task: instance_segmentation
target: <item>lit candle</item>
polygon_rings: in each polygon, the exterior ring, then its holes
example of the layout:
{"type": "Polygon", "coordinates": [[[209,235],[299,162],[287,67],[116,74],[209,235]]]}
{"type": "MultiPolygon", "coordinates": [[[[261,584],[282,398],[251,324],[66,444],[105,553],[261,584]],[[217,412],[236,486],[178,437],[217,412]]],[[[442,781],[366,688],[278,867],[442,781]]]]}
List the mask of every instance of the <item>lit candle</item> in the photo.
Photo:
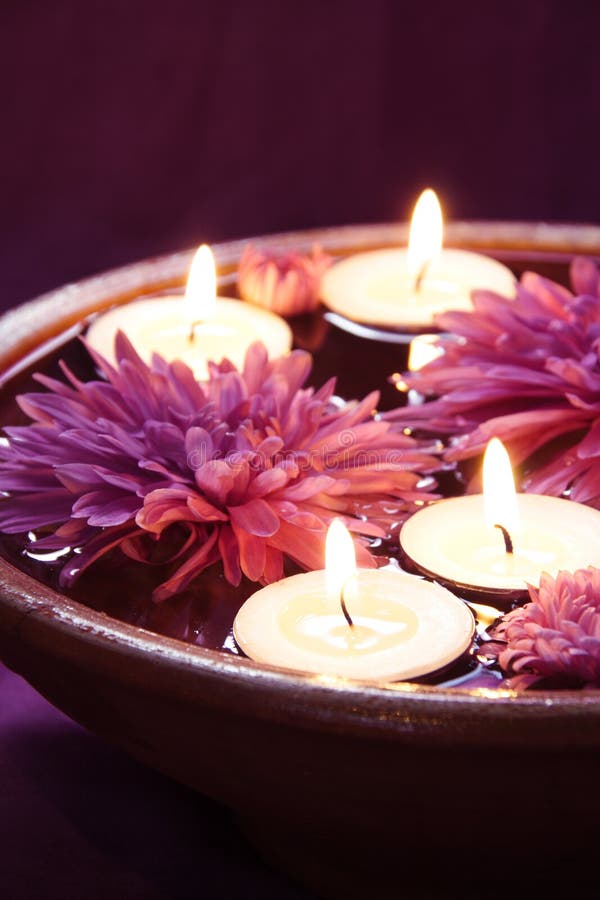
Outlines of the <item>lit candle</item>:
{"type": "Polygon", "coordinates": [[[434,192],[429,189],[424,191],[416,205],[411,224],[408,248],[388,248],[356,254],[337,263],[326,272],[323,278],[321,293],[324,303],[337,314],[357,322],[373,325],[419,330],[431,326],[435,314],[448,309],[472,309],[471,292],[476,289],[489,289],[508,297],[514,297],[516,281],[509,269],[497,261],[481,254],[454,249],[442,249],[443,224],[440,204],[434,192]]]}
{"type": "Polygon", "coordinates": [[[416,336],[411,340],[410,344],[407,367],[409,371],[414,372],[418,371],[430,362],[442,355],[443,351],[438,342],[439,335],[429,334],[422,334],[416,336]]]}
{"type": "Polygon", "coordinates": [[[96,319],[88,330],[87,339],[94,348],[109,360],[114,362],[114,341],[117,330],[122,330],[128,337],[142,358],[149,362],[154,351],[168,360],[180,359],[187,363],[199,379],[208,377],[207,360],[220,361],[224,356],[239,368],[243,363],[247,348],[253,342],[259,340],[265,344],[270,356],[276,357],[287,352],[291,348],[292,336],[289,326],[282,318],[269,311],[236,299],[216,296],[216,275],[213,254],[206,245],[202,245],[193,259],[184,296],[169,296],[139,300],[110,310],[96,319]]]}
{"type": "MultiPolygon", "coordinates": [[[[421,334],[415,336],[410,342],[407,365],[409,372],[416,372],[427,364],[442,355],[443,351],[438,342],[439,335],[431,334],[421,334]]],[[[408,401],[410,405],[417,405],[423,403],[426,397],[409,388],[401,373],[395,373],[389,378],[399,392],[408,392],[408,401]]]]}
{"type": "Polygon", "coordinates": [[[441,586],[393,569],[357,569],[352,539],[340,520],[334,520],[327,535],[325,569],[296,575],[271,584],[252,595],[241,608],[234,622],[234,633],[237,644],[250,657],[258,661],[286,668],[333,676],[373,681],[415,678],[444,669],[462,655],[471,645],[474,628],[473,616],[466,605],[441,586]]]}
{"type": "Polygon", "coordinates": [[[417,569],[453,588],[473,593],[514,594],[525,593],[527,583],[538,587],[542,571],[555,576],[561,568],[571,571],[600,563],[600,511],[569,500],[542,495],[516,493],[508,454],[500,441],[493,438],[486,450],[484,461],[484,493],[442,500],[417,512],[403,525],[400,535],[401,549],[417,569]]]}

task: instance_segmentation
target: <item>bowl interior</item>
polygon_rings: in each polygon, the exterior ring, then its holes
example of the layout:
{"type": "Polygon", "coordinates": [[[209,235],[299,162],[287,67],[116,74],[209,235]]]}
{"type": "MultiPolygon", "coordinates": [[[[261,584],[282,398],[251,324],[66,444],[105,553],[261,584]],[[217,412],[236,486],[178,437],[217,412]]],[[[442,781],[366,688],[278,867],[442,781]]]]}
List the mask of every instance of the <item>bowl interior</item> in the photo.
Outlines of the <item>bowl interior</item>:
{"type": "MultiPolygon", "coordinates": [[[[25,573],[7,559],[0,559],[0,653],[7,662],[43,689],[47,674],[31,663],[31,652],[52,655],[53,650],[74,663],[83,658],[98,671],[109,670],[130,684],[160,675],[160,690],[185,691],[224,706],[274,720],[301,722],[322,729],[343,729],[366,734],[402,734],[405,740],[427,740],[435,730],[436,739],[482,746],[515,745],[541,739],[560,745],[555,725],[585,713],[587,723],[578,736],[585,747],[600,739],[600,694],[596,692],[540,692],[525,694],[481,688],[450,689],[412,684],[371,685],[287,672],[149,631],[92,608],[25,573]],[[467,725],[477,719],[486,723],[486,729],[469,730],[467,725]],[[508,715],[517,727],[507,734],[505,725],[508,715]]],[[[183,287],[191,256],[191,251],[138,263],[52,292],[8,313],[0,322],[0,365],[5,386],[0,421],[6,424],[12,413],[13,385],[20,384],[48,353],[58,356],[91,314],[135,297],[183,287]]],[[[578,253],[600,254],[600,229],[590,226],[513,223],[456,223],[448,228],[448,244],[485,251],[509,264],[517,275],[529,267],[565,283],[571,258],[578,253]]],[[[332,326],[324,312],[294,322],[296,344],[315,353],[314,383],[320,384],[332,374],[340,375],[340,393],[346,396],[362,395],[385,382],[385,377],[404,366],[407,336],[399,335],[385,345],[332,326]],[[347,365],[353,359],[361,359],[361,366],[347,365]]],[[[405,238],[405,229],[389,225],[371,225],[271,236],[253,241],[268,247],[306,249],[316,242],[331,253],[343,255],[362,249],[394,245],[405,238]]],[[[222,294],[235,283],[235,267],[245,242],[233,242],[216,247],[222,294]]],[[[398,402],[392,387],[382,398],[383,406],[398,402]]],[[[239,603],[239,596],[230,594],[228,603],[239,603]]]]}

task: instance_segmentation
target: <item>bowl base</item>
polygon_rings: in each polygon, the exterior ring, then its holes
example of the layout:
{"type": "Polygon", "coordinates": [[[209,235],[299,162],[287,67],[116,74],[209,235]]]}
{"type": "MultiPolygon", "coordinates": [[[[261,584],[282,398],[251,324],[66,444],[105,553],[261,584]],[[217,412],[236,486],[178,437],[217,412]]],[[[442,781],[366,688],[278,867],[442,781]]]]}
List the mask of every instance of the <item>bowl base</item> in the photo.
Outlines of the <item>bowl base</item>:
{"type": "Polygon", "coordinates": [[[533,835],[529,840],[506,832],[499,844],[497,834],[489,835],[483,822],[469,834],[446,835],[434,832],[437,824],[433,821],[431,838],[404,834],[401,826],[397,832],[390,829],[386,837],[354,829],[329,831],[317,822],[311,827],[239,814],[234,817],[249,843],[268,864],[327,900],[396,900],[403,895],[413,900],[478,900],[484,895],[489,900],[504,900],[508,897],[568,896],[577,889],[590,888],[596,884],[597,875],[594,871],[593,830],[588,833],[588,840],[578,844],[571,839],[565,840],[564,824],[556,822],[556,844],[541,848],[533,835]]]}

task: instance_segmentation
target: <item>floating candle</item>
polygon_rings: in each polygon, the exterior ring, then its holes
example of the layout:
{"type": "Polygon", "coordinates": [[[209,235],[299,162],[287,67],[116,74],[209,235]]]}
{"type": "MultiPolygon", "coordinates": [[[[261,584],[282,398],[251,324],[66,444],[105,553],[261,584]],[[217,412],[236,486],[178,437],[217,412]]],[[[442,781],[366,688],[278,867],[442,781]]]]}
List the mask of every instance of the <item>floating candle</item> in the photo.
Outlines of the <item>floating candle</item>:
{"type": "MultiPolygon", "coordinates": [[[[438,343],[439,334],[418,334],[410,341],[407,364],[408,372],[415,372],[443,354],[443,350],[438,343]]],[[[415,391],[410,389],[405,379],[401,373],[397,372],[390,376],[390,380],[399,392],[407,392],[409,405],[414,406],[421,404],[426,400],[425,396],[415,391]]]]}
{"type": "Polygon", "coordinates": [[[414,372],[419,370],[429,363],[443,354],[443,351],[438,342],[439,335],[431,334],[416,335],[411,341],[410,344],[407,367],[409,371],[414,372]]]}
{"type": "Polygon", "coordinates": [[[270,356],[280,356],[290,349],[292,341],[291,329],[282,318],[269,311],[235,299],[216,296],[216,277],[214,260],[210,249],[202,244],[193,259],[184,296],[169,296],[139,300],[110,310],[96,319],[89,328],[87,338],[90,344],[110,361],[114,361],[114,338],[118,330],[125,332],[143,359],[148,363],[155,351],[168,360],[181,359],[189,365],[200,380],[208,376],[207,360],[220,361],[224,356],[241,369],[248,346],[259,339],[266,345],[270,356]]]}
{"type": "Polygon", "coordinates": [[[467,606],[443,587],[393,569],[356,569],[352,539],[340,520],[335,520],[327,533],[326,569],[292,576],[267,586],[251,596],[241,608],[234,622],[235,639],[243,651],[254,660],[286,668],[342,677],[373,681],[415,678],[443,669],[462,655],[472,643],[474,619],[467,606]]]}
{"type": "Polygon", "coordinates": [[[323,301],[334,312],[351,320],[367,324],[418,330],[431,326],[435,314],[448,309],[471,309],[471,291],[478,289],[489,289],[509,297],[515,296],[515,278],[508,268],[495,260],[480,254],[454,249],[442,249],[443,226],[441,209],[435,193],[428,188],[421,196],[416,205],[411,225],[408,249],[390,248],[355,254],[337,263],[324,275],[321,292],[323,301]]]}
{"type": "Polygon", "coordinates": [[[541,495],[516,493],[508,456],[501,442],[494,438],[487,447],[484,465],[484,493],[442,500],[417,512],[403,526],[400,535],[401,549],[420,571],[442,581],[449,586],[475,593],[525,592],[527,583],[538,587],[542,571],[555,576],[561,569],[573,570],[600,563],[600,511],[569,500],[541,495]]]}

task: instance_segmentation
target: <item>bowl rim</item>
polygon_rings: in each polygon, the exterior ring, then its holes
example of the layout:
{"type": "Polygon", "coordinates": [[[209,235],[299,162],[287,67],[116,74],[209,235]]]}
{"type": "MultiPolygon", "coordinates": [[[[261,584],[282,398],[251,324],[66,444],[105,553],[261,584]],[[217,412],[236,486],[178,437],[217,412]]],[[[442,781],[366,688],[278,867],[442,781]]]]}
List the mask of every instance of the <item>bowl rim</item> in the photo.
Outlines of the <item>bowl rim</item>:
{"type": "MultiPolygon", "coordinates": [[[[93,610],[49,588],[0,557],[0,629],[5,628],[4,648],[13,640],[27,642],[43,652],[59,639],[65,656],[89,651],[92,665],[134,681],[160,668],[163,690],[176,692],[178,676],[199,700],[263,718],[307,727],[390,737],[395,734],[419,741],[433,734],[442,745],[452,730],[452,741],[479,746],[521,746],[561,722],[566,730],[584,712],[588,725],[577,738],[579,745],[600,745],[600,690],[518,692],[505,689],[442,687],[401,683],[375,684],[293,672],[165,637],[93,610]],[[474,718],[488,726],[473,733],[474,718]]],[[[0,384],[47,351],[48,341],[58,340],[86,317],[116,303],[124,303],[140,294],[183,285],[193,249],[134,263],[61,287],[8,311],[0,319],[0,384]]],[[[449,223],[447,243],[505,251],[564,257],[582,253],[600,254],[600,227],[592,225],[478,221],[449,223]]],[[[230,277],[248,240],[258,247],[305,250],[318,243],[330,253],[347,253],[361,246],[393,245],[406,236],[407,225],[381,223],[275,234],[213,245],[221,279],[230,277]]],[[[556,740],[559,747],[574,739],[572,730],[556,740]]],[[[12,653],[4,654],[11,666],[12,653]]]]}

